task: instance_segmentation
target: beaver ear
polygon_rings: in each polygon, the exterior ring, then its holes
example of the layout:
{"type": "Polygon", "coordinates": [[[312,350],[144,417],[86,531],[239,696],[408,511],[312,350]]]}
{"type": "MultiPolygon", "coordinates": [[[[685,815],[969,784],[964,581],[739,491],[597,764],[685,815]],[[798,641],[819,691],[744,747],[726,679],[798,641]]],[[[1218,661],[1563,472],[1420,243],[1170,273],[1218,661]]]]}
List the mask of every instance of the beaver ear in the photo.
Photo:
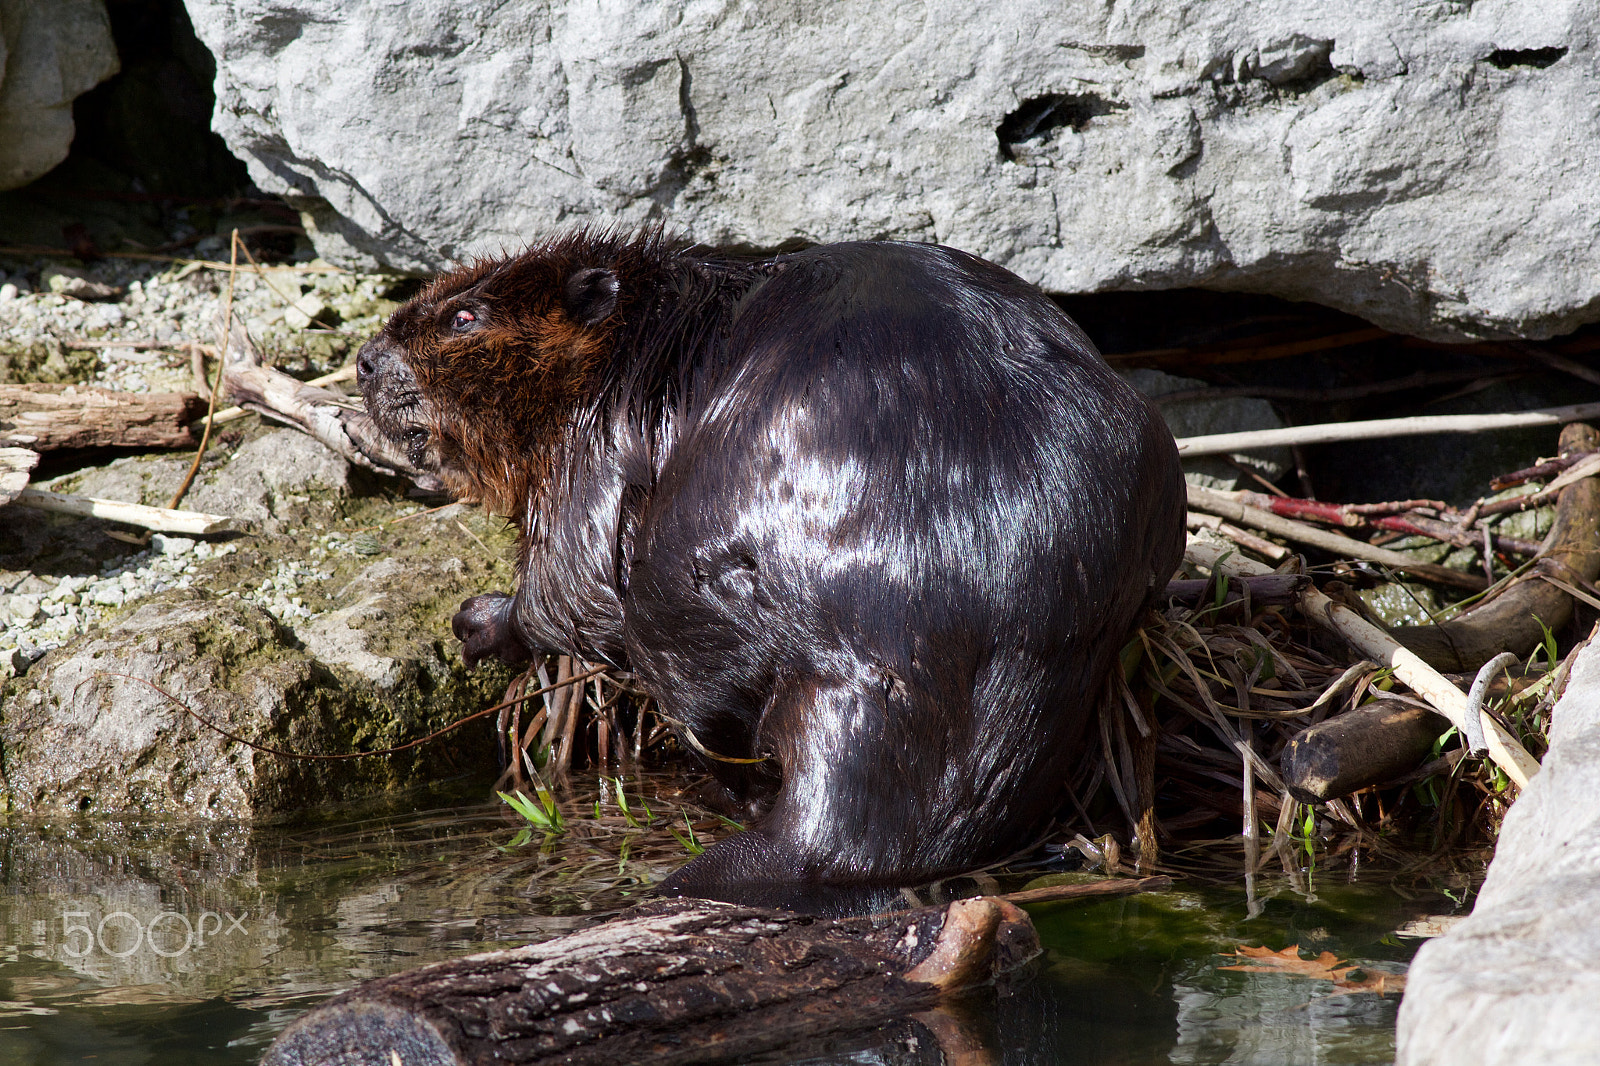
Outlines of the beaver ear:
{"type": "Polygon", "coordinates": [[[615,272],[604,268],[587,268],[573,273],[566,282],[564,293],[564,309],[569,319],[583,326],[597,325],[612,314],[618,302],[619,282],[615,272]]]}

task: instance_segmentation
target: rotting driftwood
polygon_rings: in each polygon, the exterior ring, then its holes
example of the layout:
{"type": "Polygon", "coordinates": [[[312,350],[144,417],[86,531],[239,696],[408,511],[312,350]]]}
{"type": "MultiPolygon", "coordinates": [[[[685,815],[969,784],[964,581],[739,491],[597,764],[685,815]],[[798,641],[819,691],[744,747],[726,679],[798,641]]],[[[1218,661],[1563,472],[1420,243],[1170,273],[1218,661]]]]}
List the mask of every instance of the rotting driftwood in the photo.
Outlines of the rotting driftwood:
{"type": "Polygon", "coordinates": [[[0,384],[0,446],[22,446],[34,451],[107,447],[152,449],[192,448],[196,440],[188,425],[205,412],[205,403],[194,393],[129,393],[78,385],[38,384],[0,384]]]}
{"type": "Polygon", "coordinates": [[[395,1056],[407,1066],[499,1063],[615,1066],[620,1063],[662,1065],[726,1061],[780,1048],[808,1038],[866,1030],[939,1008],[941,1002],[1017,969],[1040,950],[1027,913],[1000,898],[982,897],[896,914],[838,921],[701,900],[649,903],[627,918],[535,945],[438,963],[362,984],[298,1019],[269,1049],[262,1066],[389,1066],[395,1056]]]}
{"type": "Polygon", "coordinates": [[[443,491],[444,485],[433,473],[414,466],[403,452],[377,429],[359,401],[326,389],[315,387],[266,366],[242,323],[233,321],[224,355],[223,391],[244,407],[294,425],[353,463],[384,474],[407,478],[426,491],[443,491]]]}
{"type": "Polygon", "coordinates": [[[1279,759],[1285,784],[1293,797],[1305,803],[1323,802],[1399,777],[1423,764],[1434,742],[1451,726],[1447,719],[1427,707],[1396,699],[1379,699],[1304,729],[1290,740],[1279,759]]]}
{"type": "MultiPolygon", "coordinates": [[[[1600,576],[1600,476],[1579,479],[1560,491],[1555,522],[1533,570],[1523,575],[1493,599],[1437,626],[1406,626],[1393,628],[1394,637],[1440,671],[1471,673],[1503,651],[1526,657],[1541,641],[1545,630],[1558,631],[1572,618],[1573,597],[1541,575],[1581,588],[1600,576]]],[[[1600,433],[1584,423],[1565,426],[1559,439],[1561,452],[1594,451],[1600,444],[1600,433]]]]}

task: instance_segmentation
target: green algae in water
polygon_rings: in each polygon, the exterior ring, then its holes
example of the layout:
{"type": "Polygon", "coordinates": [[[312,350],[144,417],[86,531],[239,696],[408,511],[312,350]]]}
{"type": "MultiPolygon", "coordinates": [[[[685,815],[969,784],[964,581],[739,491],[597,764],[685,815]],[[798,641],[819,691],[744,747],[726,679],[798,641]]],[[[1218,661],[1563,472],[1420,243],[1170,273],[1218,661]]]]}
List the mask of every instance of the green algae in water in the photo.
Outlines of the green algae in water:
{"type": "MultiPolygon", "coordinates": [[[[311,827],[281,828],[103,819],[0,827],[0,1062],[29,1066],[75,1063],[254,1064],[282,1027],[316,1003],[357,982],[439,959],[550,938],[618,912],[686,857],[665,828],[682,823],[681,778],[640,774],[625,781],[635,823],[645,801],[659,825],[638,831],[604,788],[564,800],[568,829],[559,839],[509,849],[518,821],[499,803],[440,809],[333,812],[311,827]]],[[[1304,979],[1220,970],[1240,944],[1301,948],[1402,972],[1416,945],[1392,934],[1412,918],[1456,909],[1449,897],[1409,886],[1404,893],[1380,882],[1322,885],[1310,896],[1285,883],[1262,883],[1254,918],[1243,887],[1180,887],[1166,894],[1032,907],[1047,952],[1023,981],[968,1005],[964,1024],[998,1049],[1006,1063],[1388,1063],[1392,1058],[1397,996],[1332,995],[1329,986],[1304,979]]],[[[937,1038],[916,1022],[762,1061],[937,1063],[937,1038]]]]}

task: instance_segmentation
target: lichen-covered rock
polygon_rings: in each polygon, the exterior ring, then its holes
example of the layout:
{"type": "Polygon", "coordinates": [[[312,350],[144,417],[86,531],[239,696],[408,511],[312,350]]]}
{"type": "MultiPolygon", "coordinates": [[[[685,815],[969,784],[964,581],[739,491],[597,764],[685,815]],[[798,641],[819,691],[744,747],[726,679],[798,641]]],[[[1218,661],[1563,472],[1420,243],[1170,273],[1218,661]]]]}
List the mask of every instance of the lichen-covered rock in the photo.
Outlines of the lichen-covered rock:
{"type": "Polygon", "coordinates": [[[1392,328],[1437,338],[1555,335],[1600,317],[1600,190],[1591,162],[1600,149],[1599,0],[1553,5],[1524,0],[1398,5],[1349,0],[1329,4],[1039,0],[1001,5],[911,5],[855,0],[810,7],[774,2],[620,4],[570,0],[505,12],[464,0],[186,0],[197,34],[218,58],[216,126],[259,183],[306,208],[323,256],[426,272],[471,253],[517,246],[562,226],[667,223],[710,245],[774,248],[785,243],[885,237],[950,243],[999,262],[1053,292],[1202,285],[1319,300],[1392,328]]]}
{"type": "Polygon", "coordinates": [[[103,0],[0,0],[0,191],[21,187],[52,169],[66,157],[74,132],[72,102],[77,96],[119,71],[119,62],[103,0]]]}
{"type": "Polygon", "coordinates": [[[194,587],[163,593],[52,653],[9,684],[0,718],[0,764],[5,810],[52,816],[81,810],[132,811],[202,817],[258,817],[423,783],[490,766],[492,757],[485,729],[466,729],[438,743],[393,756],[335,762],[298,760],[258,751],[220,734],[219,729],[265,746],[312,755],[371,750],[416,739],[494,701],[508,679],[501,670],[468,673],[441,637],[459,600],[476,590],[459,561],[409,558],[402,565],[386,559],[369,562],[348,587],[367,591],[354,607],[322,614],[300,610],[279,618],[234,592],[220,595],[194,587]]]}

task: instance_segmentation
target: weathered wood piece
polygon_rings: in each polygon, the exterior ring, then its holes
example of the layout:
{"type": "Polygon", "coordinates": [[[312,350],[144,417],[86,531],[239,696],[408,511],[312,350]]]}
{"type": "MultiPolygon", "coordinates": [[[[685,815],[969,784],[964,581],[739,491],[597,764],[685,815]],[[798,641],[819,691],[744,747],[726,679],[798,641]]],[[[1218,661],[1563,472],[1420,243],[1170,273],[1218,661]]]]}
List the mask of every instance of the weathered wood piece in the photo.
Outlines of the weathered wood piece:
{"type": "Polygon", "coordinates": [[[205,403],[194,393],[129,393],[77,385],[41,384],[0,384],[0,446],[25,447],[34,451],[104,447],[147,448],[192,448],[197,440],[188,427],[191,422],[205,413],[205,403]]]}
{"type": "Polygon", "coordinates": [[[12,501],[27,487],[31,471],[37,466],[40,458],[38,453],[29,449],[14,447],[0,447],[0,507],[12,501]]]}
{"type": "Polygon", "coordinates": [[[16,498],[14,504],[39,510],[85,517],[94,517],[136,526],[158,532],[192,535],[205,535],[239,530],[241,526],[238,521],[227,516],[146,506],[119,501],[54,493],[25,487],[16,498]]]}
{"type": "MultiPolygon", "coordinates": [[[[1343,637],[1366,656],[1393,669],[1395,676],[1466,732],[1467,695],[1414,652],[1394,639],[1387,631],[1371,623],[1346,606],[1335,603],[1312,585],[1301,593],[1300,610],[1308,619],[1343,637]]],[[[1515,737],[1484,711],[1479,711],[1492,760],[1521,788],[1539,772],[1539,764],[1515,737]]],[[[1184,556],[1189,563],[1213,570],[1220,568],[1233,574],[1244,575],[1272,573],[1265,565],[1232,553],[1224,560],[1225,549],[1202,541],[1190,540],[1184,556]]]]}
{"type": "Polygon", "coordinates": [[[224,355],[222,389],[242,406],[298,427],[353,463],[384,474],[408,478],[425,491],[443,491],[443,483],[432,473],[414,466],[404,452],[377,429],[360,400],[308,384],[264,365],[242,322],[233,321],[224,355]]]}
{"type": "Polygon", "coordinates": [[[1038,954],[1038,939],[1025,911],[993,896],[900,913],[839,921],[700,900],[649,903],[633,916],[535,945],[438,963],[363,984],[296,1020],[269,1049],[262,1066],[392,1066],[395,1056],[407,1066],[499,1063],[634,1066],[725,1062],[822,1035],[867,1030],[938,1007],[942,999],[992,981],[1038,954]]]}
{"type": "MultiPolygon", "coordinates": [[[[1544,627],[1557,632],[1573,617],[1573,596],[1538,576],[1545,574],[1580,589],[1600,576],[1600,477],[1586,475],[1560,489],[1555,523],[1540,553],[1535,568],[1492,599],[1436,626],[1400,626],[1391,631],[1399,641],[1440,671],[1471,673],[1502,652],[1509,651],[1521,657],[1529,654],[1543,639],[1544,627]]],[[[1600,433],[1584,423],[1565,426],[1560,439],[1561,452],[1592,451],[1600,444],[1600,433]]]]}
{"type": "Polygon", "coordinates": [[[1322,802],[1393,779],[1415,769],[1425,761],[1435,741],[1450,727],[1450,721],[1432,710],[1396,699],[1377,700],[1304,729],[1291,739],[1280,759],[1285,784],[1293,797],[1307,803],[1322,802]]]}

